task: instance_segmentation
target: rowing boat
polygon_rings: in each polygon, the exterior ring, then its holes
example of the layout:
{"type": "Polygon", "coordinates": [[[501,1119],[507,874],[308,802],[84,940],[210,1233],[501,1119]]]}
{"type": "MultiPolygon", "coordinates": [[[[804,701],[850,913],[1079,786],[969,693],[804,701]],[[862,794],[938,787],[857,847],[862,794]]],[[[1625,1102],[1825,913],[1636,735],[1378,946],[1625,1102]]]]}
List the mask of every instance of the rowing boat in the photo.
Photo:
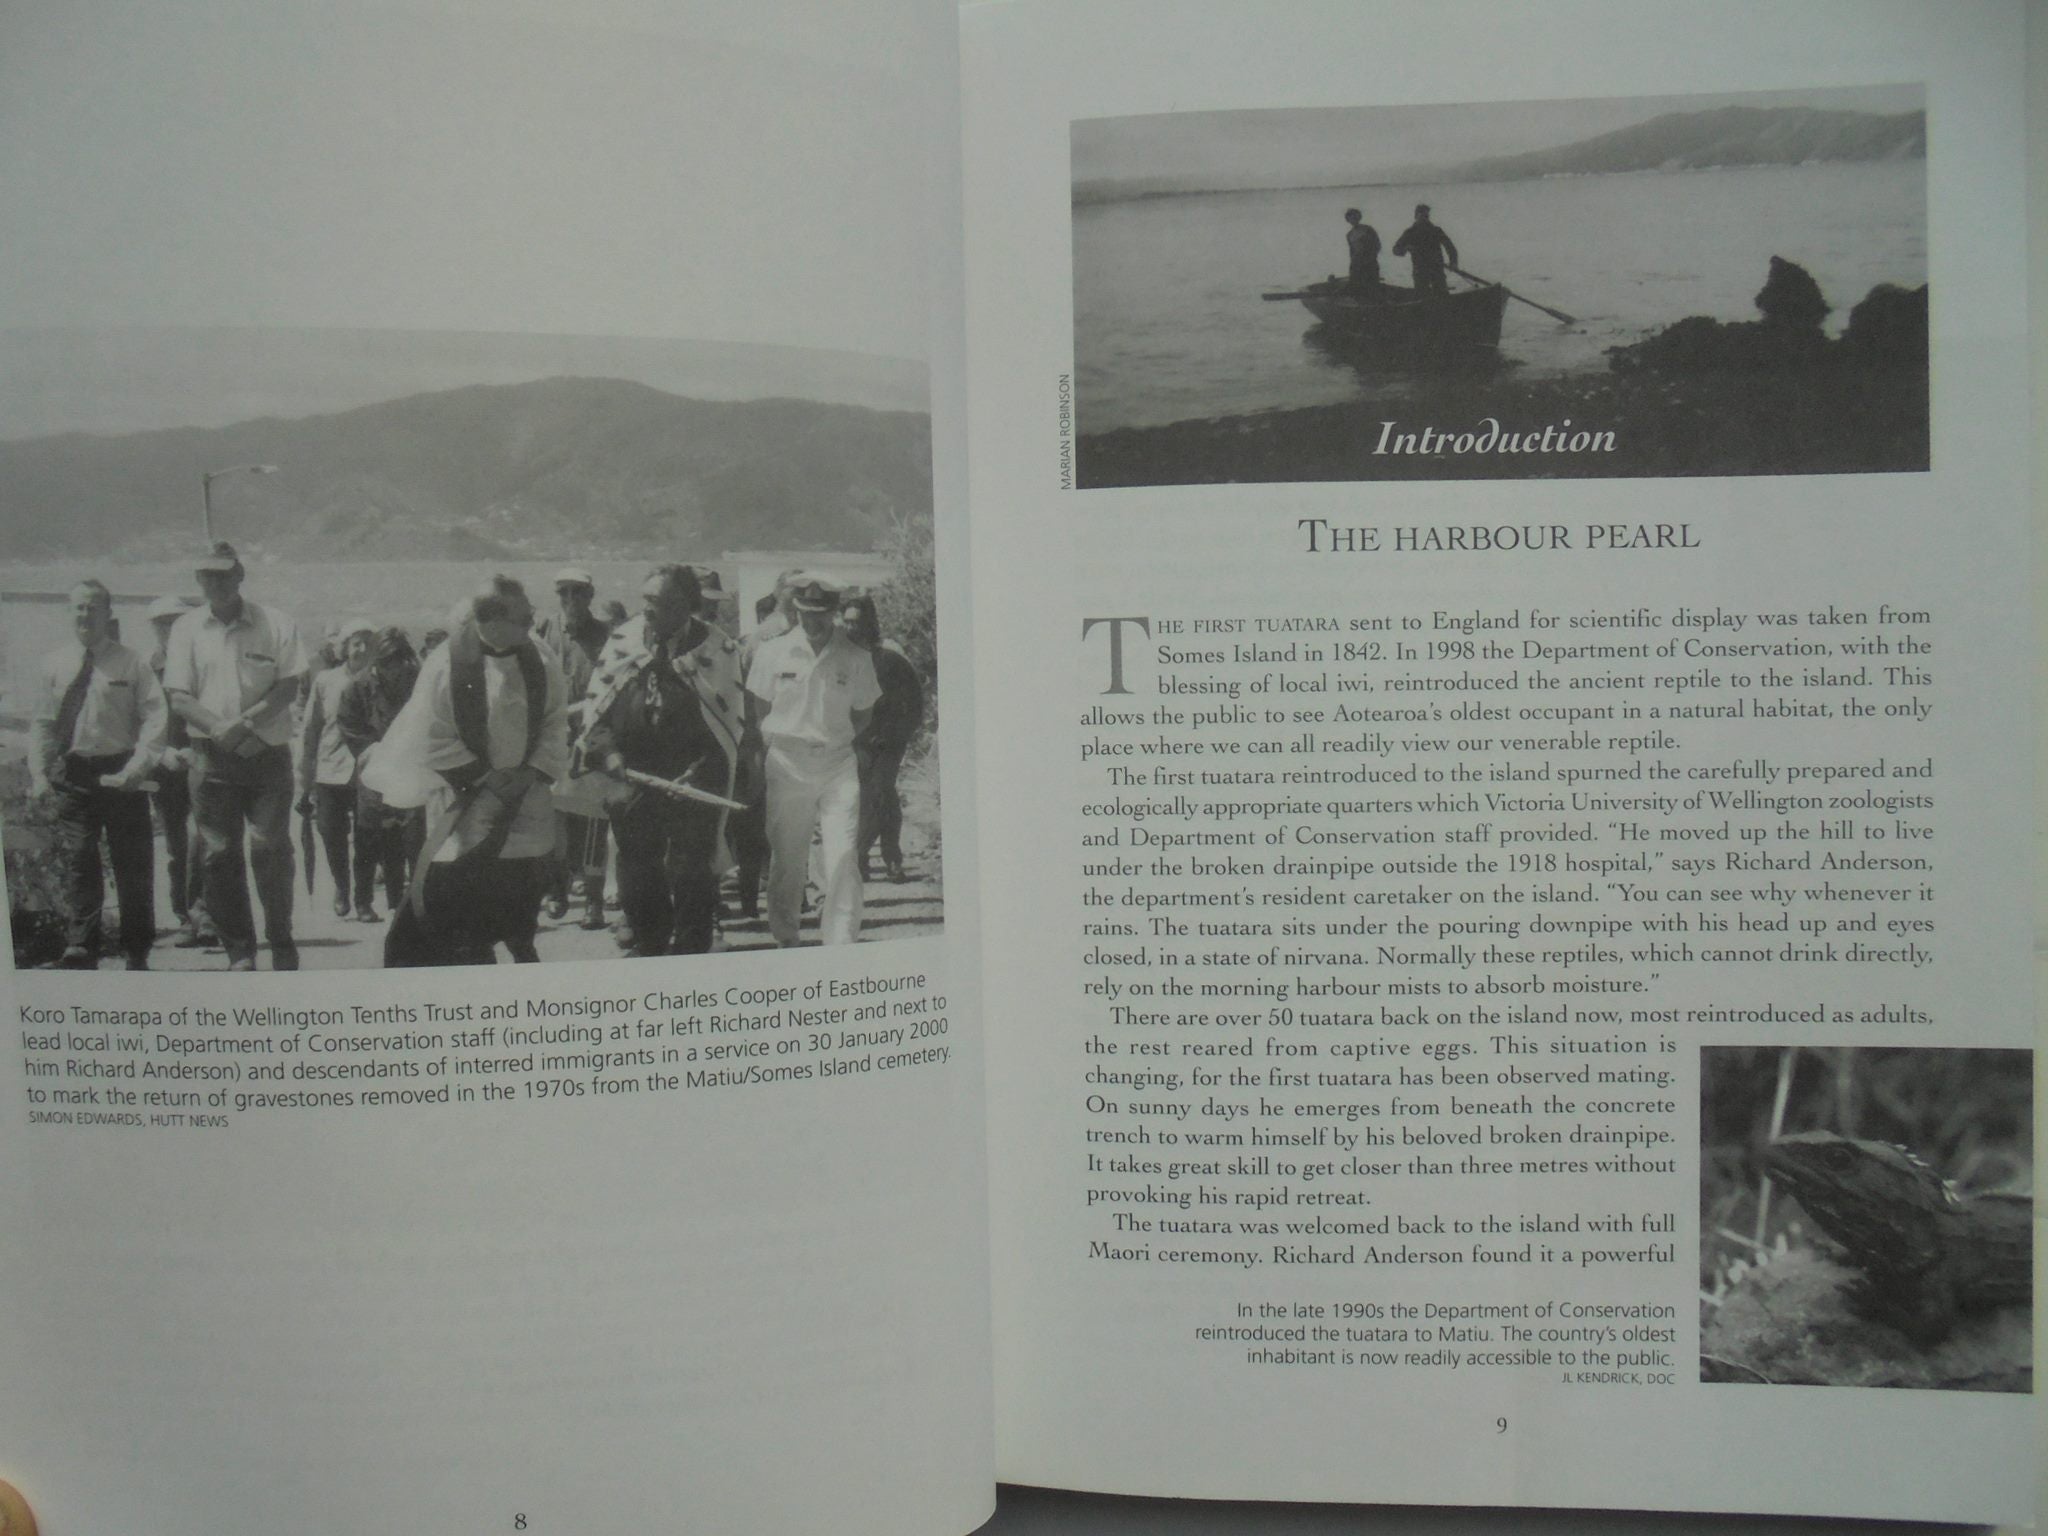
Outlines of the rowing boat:
{"type": "Polygon", "coordinates": [[[1369,297],[1360,297],[1342,279],[1332,279],[1292,294],[1319,320],[1324,339],[1348,349],[1407,359],[1469,355],[1476,349],[1497,349],[1508,292],[1500,285],[1486,285],[1444,294],[1422,294],[1411,288],[1383,284],[1369,297]]]}

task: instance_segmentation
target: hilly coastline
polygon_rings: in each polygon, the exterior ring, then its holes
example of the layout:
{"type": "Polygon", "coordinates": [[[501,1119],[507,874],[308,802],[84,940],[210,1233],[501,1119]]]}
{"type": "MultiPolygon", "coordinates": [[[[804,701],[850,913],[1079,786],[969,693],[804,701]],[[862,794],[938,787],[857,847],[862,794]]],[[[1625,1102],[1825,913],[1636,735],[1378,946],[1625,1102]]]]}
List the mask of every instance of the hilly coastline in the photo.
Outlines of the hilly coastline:
{"type": "Polygon", "coordinates": [[[587,559],[671,557],[677,548],[798,547],[871,551],[905,518],[929,519],[931,500],[929,415],[791,399],[705,402],[617,379],[559,378],[425,393],[323,416],[107,436],[70,434],[0,443],[0,554],[26,561],[87,554],[137,562],[186,556],[198,538],[202,474],[234,464],[276,464],[277,474],[235,478],[215,486],[216,527],[253,557],[313,561],[549,558],[570,550],[587,559]]]}
{"type": "Polygon", "coordinates": [[[1925,158],[1925,114],[1919,111],[1889,115],[1788,107],[1767,109],[1730,105],[1706,112],[1665,114],[1641,124],[1552,149],[1467,162],[1438,172],[1438,181],[1511,181],[1558,175],[1715,169],[1728,167],[1925,158]]]}
{"type": "Polygon", "coordinates": [[[1925,113],[1918,111],[1890,114],[1787,106],[1765,108],[1735,105],[1701,111],[1667,113],[1621,129],[1535,151],[1442,164],[1389,166],[1362,159],[1342,174],[1323,168],[1306,177],[1278,168],[1261,177],[1222,177],[1197,173],[1084,180],[1075,184],[1072,201],[1079,205],[1144,197],[1321,186],[1350,187],[1517,181],[1559,176],[1924,158],[1926,151],[1925,113]]]}

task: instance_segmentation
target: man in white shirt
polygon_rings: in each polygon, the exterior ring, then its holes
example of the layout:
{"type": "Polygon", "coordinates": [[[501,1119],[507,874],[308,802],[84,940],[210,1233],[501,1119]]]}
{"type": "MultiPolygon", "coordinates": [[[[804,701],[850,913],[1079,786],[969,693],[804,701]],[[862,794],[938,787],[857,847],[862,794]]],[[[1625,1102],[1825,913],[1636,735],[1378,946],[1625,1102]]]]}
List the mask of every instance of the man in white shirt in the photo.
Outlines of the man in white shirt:
{"type": "Polygon", "coordinates": [[[842,583],[807,572],[791,584],[797,627],[762,643],[747,674],[748,752],[764,764],[769,844],[768,916],[771,933],[783,947],[797,945],[813,832],[819,836],[822,895],[820,938],[824,944],[852,943],[858,938],[862,915],[862,891],[857,854],[859,783],[854,739],[866,725],[881,692],[870,656],[837,628],[842,583]]]}
{"type": "Polygon", "coordinates": [[[163,684],[173,710],[186,721],[193,737],[192,789],[201,838],[207,904],[233,971],[254,971],[256,942],[248,888],[252,871],[274,970],[297,970],[300,960],[292,930],[294,862],[290,834],[293,781],[291,704],[308,667],[296,623],[285,613],[241,596],[244,570],[233,545],[221,540],[194,567],[206,604],[175,622],[167,642],[163,684]],[[248,872],[244,867],[244,832],[248,846],[248,872]]]}
{"type": "Polygon", "coordinates": [[[42,660],[32,714],[30,768],[34,792],[53,800],[66,873],[66,947],[58,965],[68,969],[96,969],[100,956],[104,877],[99,844],[105,835],[120,915],[120,943],[129,970],[146,970],[155,935],[153,831],[144,779],[165,747],[169,708],[150,664],[113,637],[111,594],[103,584],[88,579],[69,593],[74,640],[42,660]]]}

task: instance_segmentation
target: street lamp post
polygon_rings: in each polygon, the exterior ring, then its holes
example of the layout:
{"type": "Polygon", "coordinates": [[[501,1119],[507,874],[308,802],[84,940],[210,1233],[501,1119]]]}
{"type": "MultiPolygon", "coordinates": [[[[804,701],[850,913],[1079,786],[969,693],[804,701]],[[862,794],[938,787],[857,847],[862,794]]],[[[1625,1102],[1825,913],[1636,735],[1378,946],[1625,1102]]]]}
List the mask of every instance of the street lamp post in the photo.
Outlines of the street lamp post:
{"type": "Polygon", "coordinates": [[[242,464],[207,472],[202,475],[203,533],[204,541],[210,546],[213,540],[211,492],[214,481],[225,476],[239,473],[270,474],[277,472],[277,466],[268,464],[242,464]]]}

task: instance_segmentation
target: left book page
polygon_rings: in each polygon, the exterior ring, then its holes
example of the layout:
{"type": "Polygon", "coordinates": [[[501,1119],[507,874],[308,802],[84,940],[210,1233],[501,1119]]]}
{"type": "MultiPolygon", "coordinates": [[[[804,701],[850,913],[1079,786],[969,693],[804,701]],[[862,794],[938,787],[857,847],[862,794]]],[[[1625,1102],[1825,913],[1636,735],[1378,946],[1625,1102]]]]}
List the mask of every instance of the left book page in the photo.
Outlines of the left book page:
{"type": "Polygon", "coordinates": [[[946,575],[960,564],[958,430],[957,38],[948,0],[577,5],[409,0],[345,7],[87,2],[0,18],[0,185],[9,253],[0,294],[0,816],[14,942],[0,997],[0,1462],[52,1531],[965,1532],[993,1506],[973,843],[961,781],[970,739],[964,698],[939,707],[937,657],[965,660],[946,575]]]}

